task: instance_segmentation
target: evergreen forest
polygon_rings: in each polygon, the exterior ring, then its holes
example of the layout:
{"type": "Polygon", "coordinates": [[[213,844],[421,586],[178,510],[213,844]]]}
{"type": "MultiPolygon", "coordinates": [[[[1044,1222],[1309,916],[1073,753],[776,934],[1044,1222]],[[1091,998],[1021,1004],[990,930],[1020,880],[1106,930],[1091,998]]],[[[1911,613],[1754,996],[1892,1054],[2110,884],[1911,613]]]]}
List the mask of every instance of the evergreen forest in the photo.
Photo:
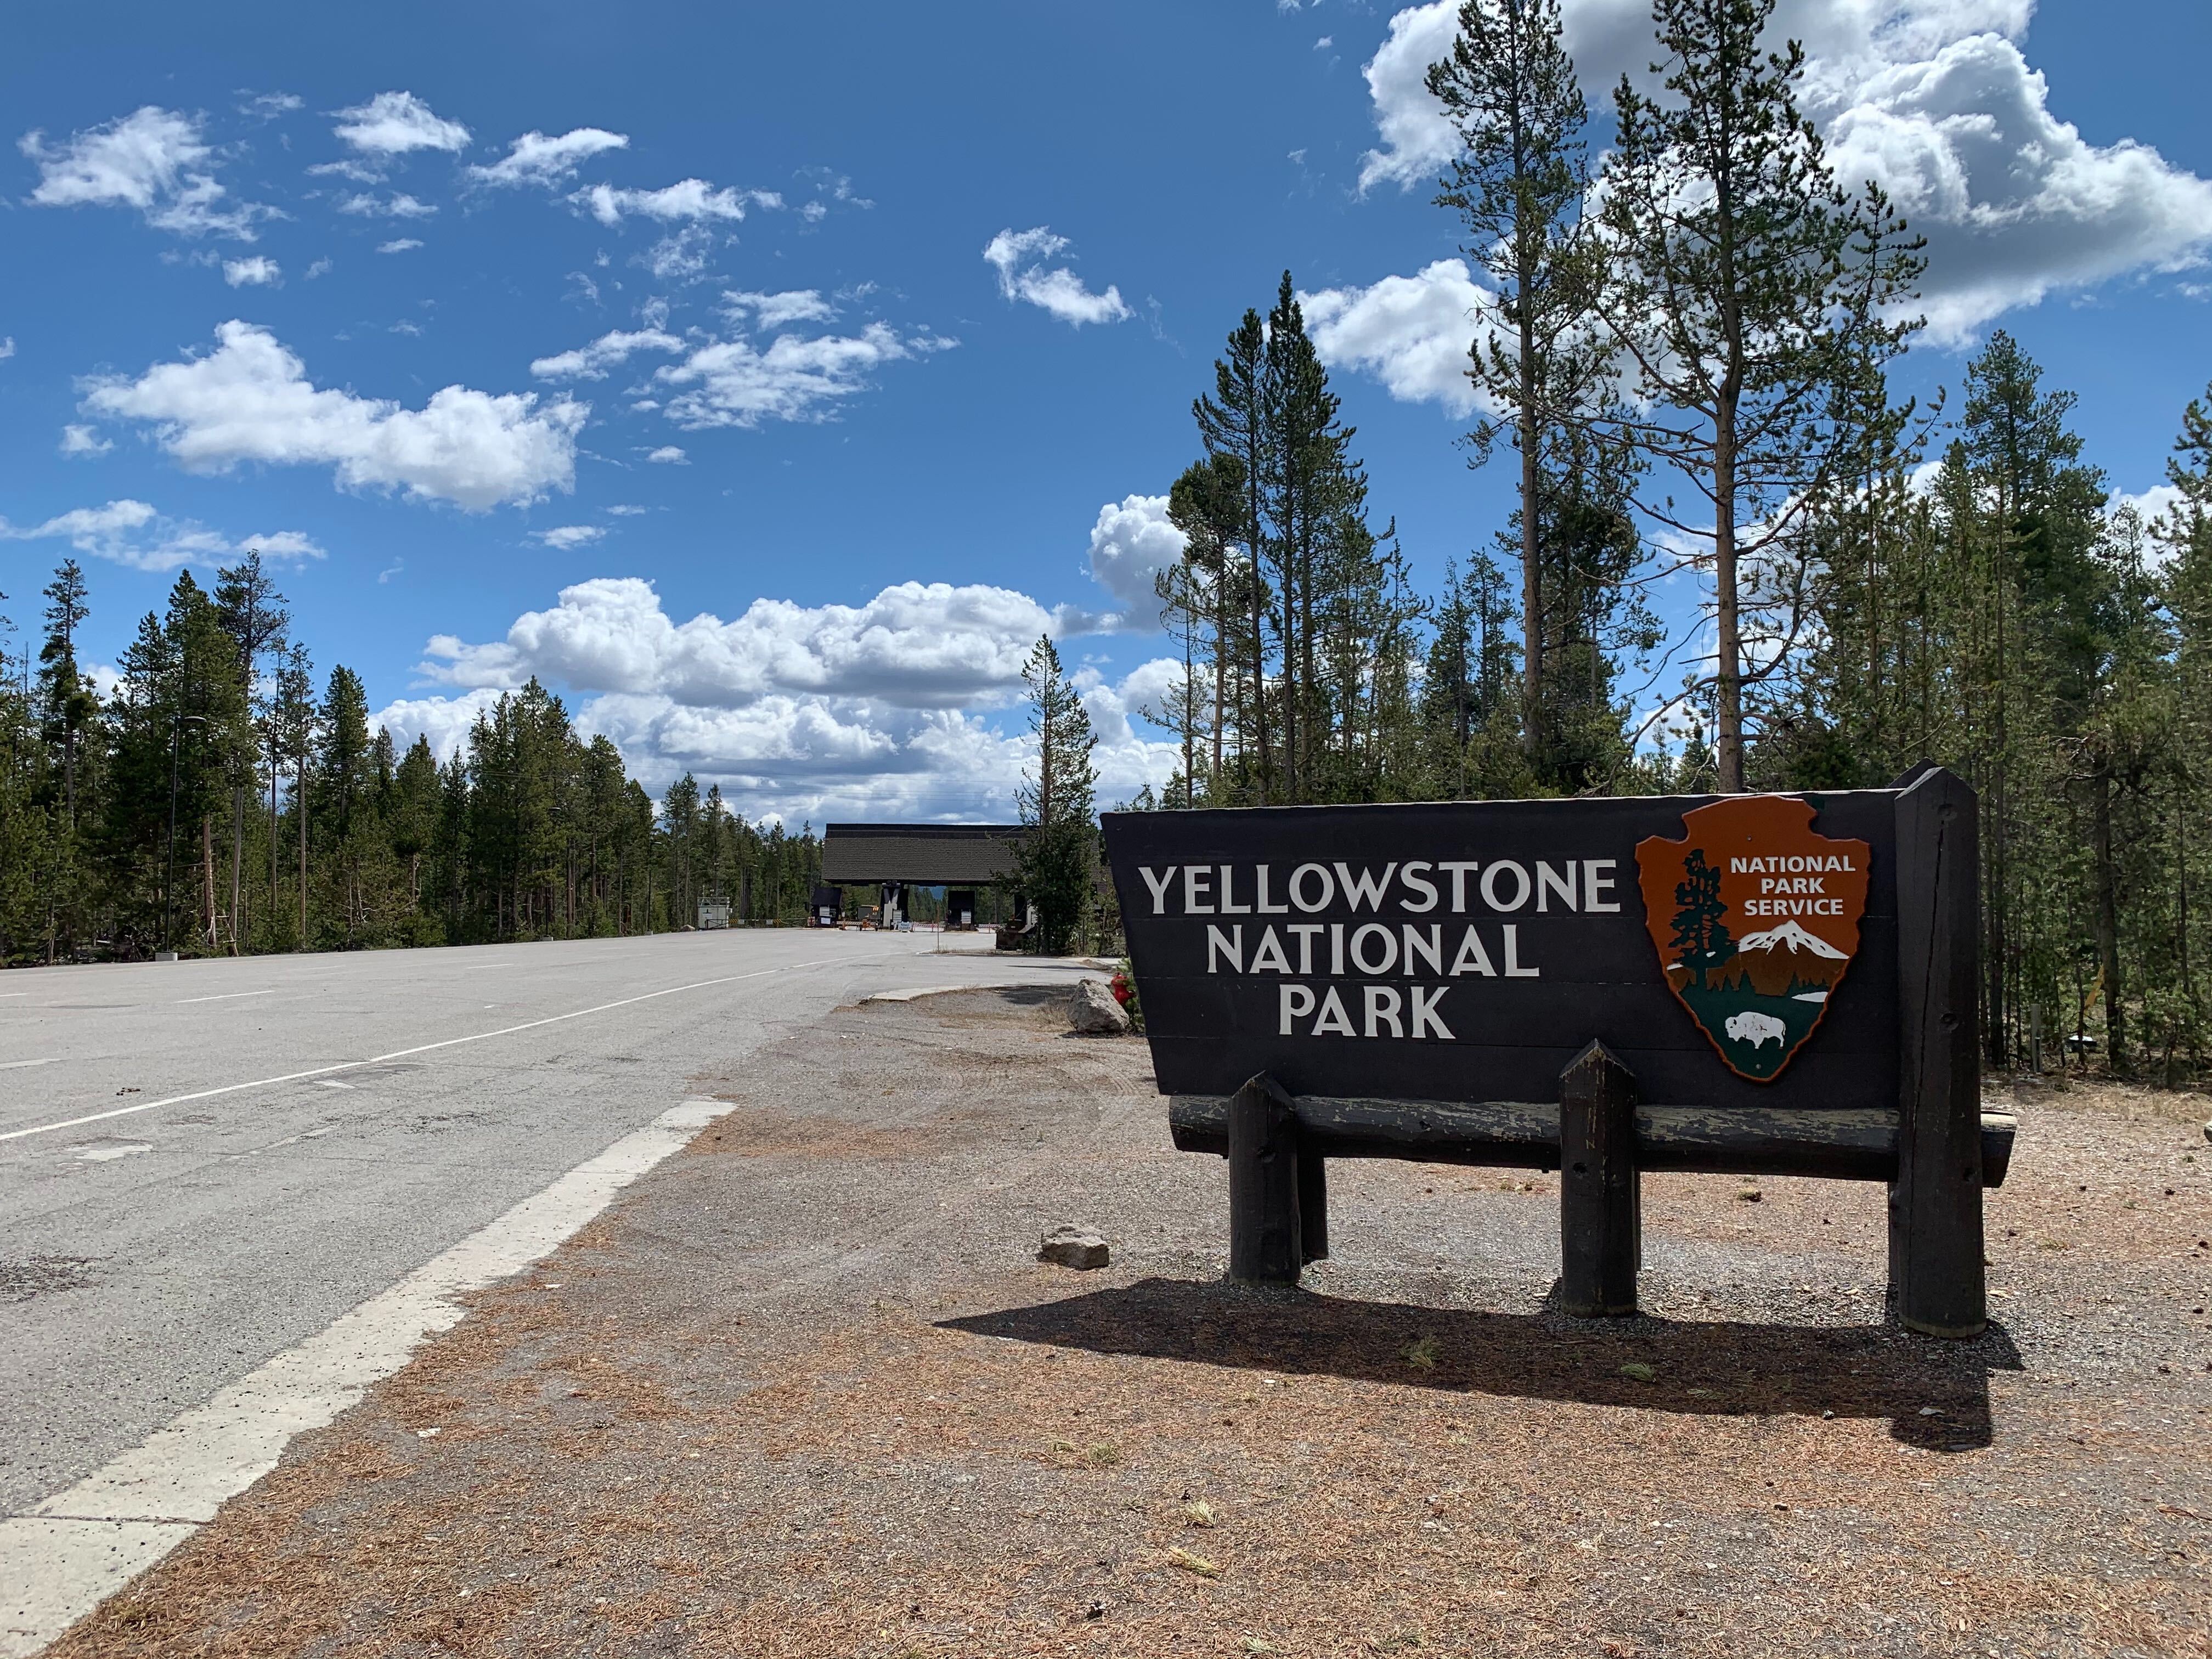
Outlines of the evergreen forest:
{"type": "Polygon", "coordinates": [[[816,837],[745,822],[687,775],[654,803],[605,737],[581,737],[560,700],[533,682],[498,699],[442,765],[424,738],[403,751],[372,722],[362,678],[341,665],[319,679],[259,555],[249,551],[209,588],[181,572],[162,612],[144,617],[104,696],[82,672],[76,642],[92,602],[82,569],[65,562],[44,592],[43,627],[0,684],[0,960],[15,963],[143,958],[164,947],[188,955],[421,945],[654,933],[695,923],[701,899],[726,897],[733,921],[798,923],[821,865],[816,837]]]}

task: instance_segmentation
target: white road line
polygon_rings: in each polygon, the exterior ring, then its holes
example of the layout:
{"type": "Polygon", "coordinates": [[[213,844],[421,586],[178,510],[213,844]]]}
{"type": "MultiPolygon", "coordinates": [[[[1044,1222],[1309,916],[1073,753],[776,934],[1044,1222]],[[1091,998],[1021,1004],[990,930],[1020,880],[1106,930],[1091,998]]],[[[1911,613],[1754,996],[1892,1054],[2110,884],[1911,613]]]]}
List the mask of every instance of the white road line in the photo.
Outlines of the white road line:
{"type": "Polygon", "coordinates": [[[732,1109],[726,1103],[695,1099],[669,1109],[382,1292],[170,1422],[142,1443],[27,1512],[0,1522],[0,1659],[27,1659],[214,1518],[220,1507],[272,1469],[294,1436],[325,1425],[359,1401],[369,1387],[402,1368],[422,1341],[457,1324],[466,1312],[456,1298],[511,1276],[550,1252],[608,1206],[619,1190],[684,1146],[702,1128],[732,1109]]]}
{"type": "Polygon", "coordinates": [[[277,994],[278,990],[286,988],[272,988],[266,989],[230,994],[225,994],[178,1000],[174,1006],[183,1006],[215,1000],[233,1000],[277,994]]]}
{"type": "Polygon", "coordinates": [[[5,1062],[0,1062],[0,1070],[16,1069],[33,1067],[60,1062],[58,1056],[5,1062]]]}
{"type": "Polygon", "coordinates": [[[476,1034],[424,1044],[361,1060],[334,1064],[264,1079],[212,1088],[0,1133],[0,1143],[166,1107],[293,1081],[325,1077],[333,1073],[545,1026],[665,996],[830,963],[835,959],[823,958],[673,987],[583,1009],[476,1034]]]}

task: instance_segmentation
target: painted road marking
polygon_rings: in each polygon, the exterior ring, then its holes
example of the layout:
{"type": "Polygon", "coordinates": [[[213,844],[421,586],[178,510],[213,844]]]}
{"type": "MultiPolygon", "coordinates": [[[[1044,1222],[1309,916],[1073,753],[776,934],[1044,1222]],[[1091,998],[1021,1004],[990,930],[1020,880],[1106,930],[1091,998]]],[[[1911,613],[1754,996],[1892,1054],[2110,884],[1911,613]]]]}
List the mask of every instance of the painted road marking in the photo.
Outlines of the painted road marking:
{"type": "Polygon", "coordinates": [[[690,1099],[625,1137],[386,1290],[155,1431],[148,1440],[27,1513],[0,1521],[0,1656],[29,1659],[142,1571],[155,1565],[272,1468],[295,1435],[325,1425],[361,1400],[369,1387],[400,1369],[424,1340],[453,1327],[465,1314],[457,1297],[507,1278],[547,1255],[606,1208],[621,1189],[684,1146],[705,1126],[732,1109],[729,1103],[690,1099]]]}
{"type": "MultiPolygon", "coordinates": [[[[692,982],[484,1032],[424,1044],[365,1059],[337,1063],[286,1074],[195,1091],[0,1133],[0,1143],[161,1108],[294,1081],[325,1077],[331,1073],[368,1066],[417,1054],[532,1030],[669,995],[831,963],[835,959],[825,958],[765,969],[744,974],[692,982]]],[[[861,966],[866,959],[855,959],[847,965],[861,966]]]]}
{"type": "Polygon", "coordinates": [[[0,1062],[0,1070],[17,1069],[33,1067],[59,1062],[59,1056],[3,1062],[0,1062]]]}
{"type": "Polygon", "coordinates": [[[273,988],[231,994],[224,994],[179,1000],[174,1006],[181,1006],[219,1000],[253,997],[276,994],[283,988],[273,988]]]}
{"type": "Polygon", "coordinates": [[[150,1152],[153,1149],[149,1144],[132,1143],[117,1146],[88,1148],[76,1153],[79,1161],[95,1162],[106,1162],[150,1152]]]}

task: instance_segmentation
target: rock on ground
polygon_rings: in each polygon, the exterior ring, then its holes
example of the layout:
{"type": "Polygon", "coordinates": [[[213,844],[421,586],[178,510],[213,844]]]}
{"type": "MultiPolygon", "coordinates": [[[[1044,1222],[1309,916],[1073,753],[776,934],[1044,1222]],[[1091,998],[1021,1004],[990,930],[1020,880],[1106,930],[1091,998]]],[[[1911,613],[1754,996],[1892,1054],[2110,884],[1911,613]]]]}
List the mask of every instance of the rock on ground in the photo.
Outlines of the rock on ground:
{"type": "Polygon", "coordinates": [[[1107,1267],[1109,1257],[1109,1245],[1102,1237],[1087,1230],[1063,1224],[1044,1236],[1038,1255],[1040,1261],[1079,1269],[1091,1269],[1107,1267]]]}
{"type": "Polygon", "coordinates": [[[1071,999],[1069,1017],[1072,1028],[1079,1033],[1091,1035],[1119,1035],[1130,1031],[1132,1022],[1106,982],[1088,978],[1079,981],[1071,999]]]}

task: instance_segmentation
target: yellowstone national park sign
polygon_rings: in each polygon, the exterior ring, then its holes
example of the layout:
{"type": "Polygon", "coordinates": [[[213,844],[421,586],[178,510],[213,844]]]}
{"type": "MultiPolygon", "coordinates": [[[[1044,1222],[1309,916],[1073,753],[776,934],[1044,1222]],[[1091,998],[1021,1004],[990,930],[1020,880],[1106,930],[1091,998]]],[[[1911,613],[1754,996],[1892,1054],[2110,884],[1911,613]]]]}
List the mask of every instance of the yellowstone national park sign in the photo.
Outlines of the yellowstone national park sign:
{"type": "Polygon", "coordinates": [[[1163,1092],[1223,1096],[1264,1070],[1294,1093],[1449,1102],[1556,1100],[1561,1068],[1591,1040],[1601,1041],[1634,1072],[1645,1102],[1894,1109],[1899,1035],[1894,790],[1813,794],[1427,804],[1107,815],[1105,838],[1163,1092]]]}

